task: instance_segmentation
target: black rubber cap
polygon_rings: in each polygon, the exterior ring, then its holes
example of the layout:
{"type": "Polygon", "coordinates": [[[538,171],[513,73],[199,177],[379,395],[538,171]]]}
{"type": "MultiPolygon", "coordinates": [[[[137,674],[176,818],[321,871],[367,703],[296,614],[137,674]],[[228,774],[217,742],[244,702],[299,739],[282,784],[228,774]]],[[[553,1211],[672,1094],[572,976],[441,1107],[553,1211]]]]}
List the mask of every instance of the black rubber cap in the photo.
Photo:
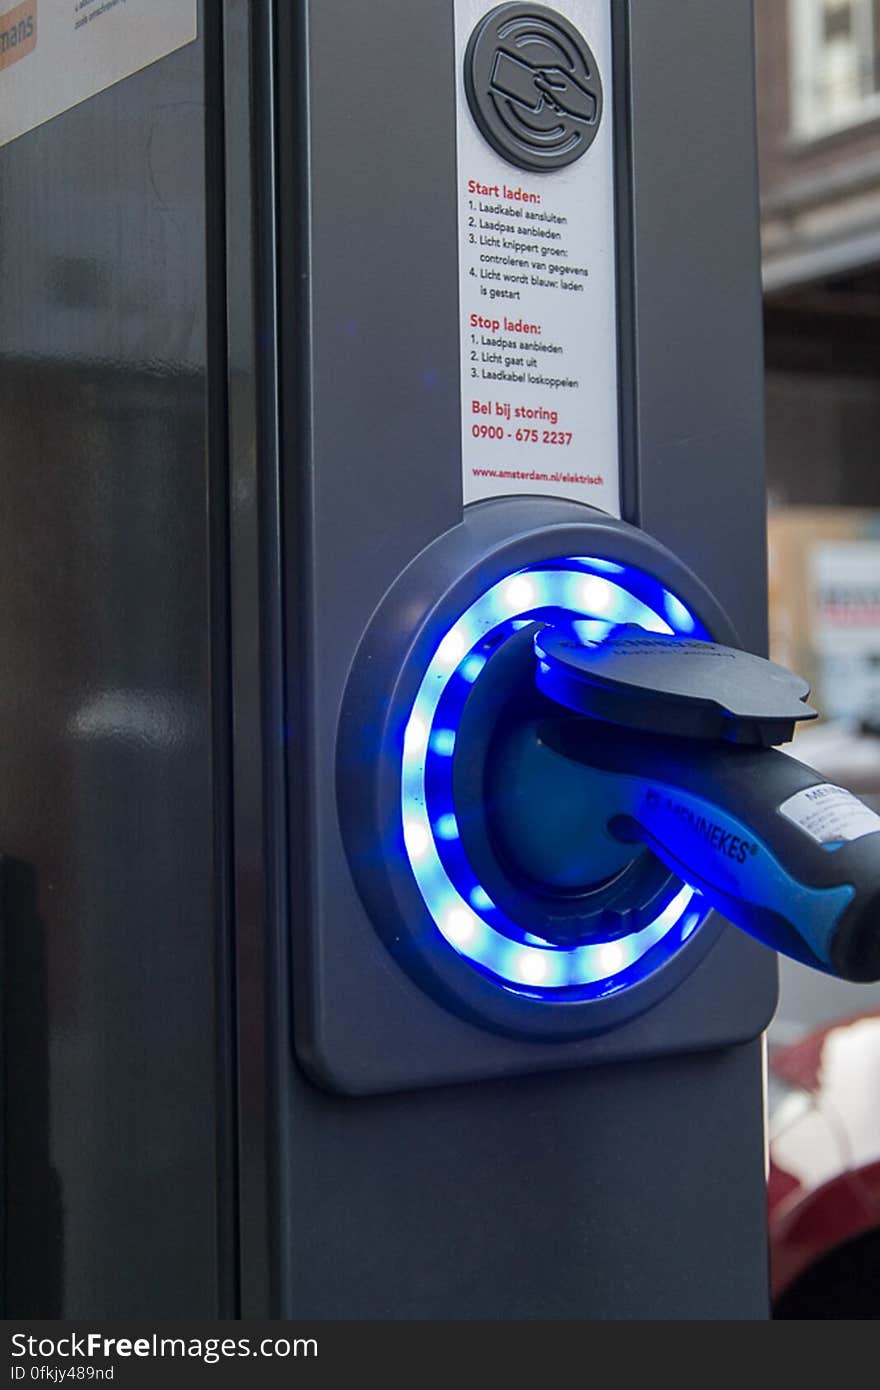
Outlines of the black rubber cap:
{"type": "Polygon", "coordinates": [[[796,721],[816,718],[816,712],[806,702],[810,686],[800,677],[778,665],[745,651],[687,637],[652,633],[630,624],[613,628],[605,639],[594,643],[580,643],[555,628],[545,628],[534,638],[538,667],[535,680],[543,694],[572,710],[610,723],[651,733],[770,747],[791,740],[796,721]]]}

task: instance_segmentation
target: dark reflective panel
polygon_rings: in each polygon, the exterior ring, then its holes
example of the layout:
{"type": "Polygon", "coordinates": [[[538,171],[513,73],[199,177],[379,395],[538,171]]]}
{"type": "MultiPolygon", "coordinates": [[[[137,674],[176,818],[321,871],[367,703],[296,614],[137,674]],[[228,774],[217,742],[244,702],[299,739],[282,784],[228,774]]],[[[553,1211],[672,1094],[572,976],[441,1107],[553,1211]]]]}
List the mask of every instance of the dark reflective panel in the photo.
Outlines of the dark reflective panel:
{"type": "Polygon", "coordinates": [[[0,770],[0,854],[6,856],[2,898],[6,1008],[7,1316],[210,1316],[218,1310],[214,943],[220,914],[212,890],[214,843],[207,416],[206,132],[204,43],[202,39],[0,150],[0,770]]]}

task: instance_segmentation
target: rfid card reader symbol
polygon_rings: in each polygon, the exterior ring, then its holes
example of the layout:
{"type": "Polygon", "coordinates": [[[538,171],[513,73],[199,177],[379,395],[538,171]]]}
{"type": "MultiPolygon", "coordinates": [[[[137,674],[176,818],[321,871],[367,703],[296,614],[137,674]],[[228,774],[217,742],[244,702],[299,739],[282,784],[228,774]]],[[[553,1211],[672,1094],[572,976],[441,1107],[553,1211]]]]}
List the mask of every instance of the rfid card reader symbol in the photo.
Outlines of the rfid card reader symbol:
{"type": "Polygon", "coordinates": [[[554,11],[537,5],[504,3],[487,14],[471,35],[465,58],[465,85],[469,108],[483,136],[503,158],[523,168],[536,171],[558,169],[575,161],[586,152],[598,132],[602,111],[602,88],[596,60],[588,44],[568,20],[554,11]]]}

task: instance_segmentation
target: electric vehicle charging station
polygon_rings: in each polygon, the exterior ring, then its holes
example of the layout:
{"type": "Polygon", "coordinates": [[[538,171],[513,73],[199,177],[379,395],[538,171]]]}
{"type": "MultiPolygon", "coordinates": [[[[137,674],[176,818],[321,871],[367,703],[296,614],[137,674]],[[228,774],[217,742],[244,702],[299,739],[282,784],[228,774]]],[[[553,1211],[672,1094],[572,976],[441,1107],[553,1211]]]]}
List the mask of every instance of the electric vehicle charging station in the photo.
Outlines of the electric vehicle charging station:
{"type": "MultiPolygon", "coordinates": [[[[31,1311],[69,1315],[367,1318],[758,1318],[768,1313],[761,1036],[776,1003],[774,954],[711,909],[725,905],[756,933],[826,969],[868,973],[877,964],[853,903],[872,899],[871,813],[832,790],[809,802],[819,780],[773,749],[807,713],[806,687],[767,664],[760,293],[751,10],[746,0],[568,0],[556,7],[466,0],[319,0],[291,4],[229,2],[199,9],[199,41],[94,101],[120,101],[133,130],[129,167],[106,155],[108,178],[135,190],[131,224],[173,210],[200,253],[182,257],[177,300],[167,288],[168,256],[144,251],[154,311],[185,335],[201,325],[203,358],[173,372],[188,411],[163,414],[163,447],[188,478],[164,481],[164,530],[126,513],[121,531],[138,542],[113,562],[134,593],[164,564],[176,575],[184,534],[192,564],[165,598],[174,634],[162,699],[187,699],[186,737],[141,736],[137,763],[103,704],[66,719],[121,776],[83,772],[122,816],[133,777],[140,797],[137,836],[164,864],[147,909],[111,834],[81,843],[76,872],[113,883],[85,914],[95,990],[30,1012],[87,1040],[70,1065],[47,1050],[44,1188],[27,1118],[7,1126],[7,1180],[37,1206],[52,1191],[63,1261],[35,1265],[16,1224],[7,1238],[7,1278],[30,1271],[31,1311]],[[79,1136],[58,1111],[58,1076],[111,1133],[132,1122],[124,1097],[145,1056],[164,1078],[134,1125],[143,1144],[95,1141],[86,1191],[77,1177],[79,1136]],[[154,141],[164,111],[196,110],[201,151],[186,168],[154,141]],[[208,657],[184,691],[174,654],[208,632],[208,657]],[[157,174],[157,147],[190,195],[177,204],[157,174]],[[175,1118],[154,1151],[150,1108],[175,1118]],[[116,1278],[118,1229],[137,1253],[116,1278]],[[124,1000],[137,1026],[127,1031],[108,1000],[124,1000]],[[140,924],[120,945],[118,923],[140,924]]],[[[107,385],[135,462],[155,463],[140,426],[161,412],[136,352],[107,385]]],[[[103,136],[82,107],[8,147],[10,185],[29,190],[25,146],[36,137],[53,158],[103,136]]],[[[97,318],[66,356],[76,383],[113,351],[113,317],[97,318]]],[[[12,803],[2,808],[8,851],[50,874],[42,830],[12,835],[12,803]]],[[[76,502],[52,518],[87,539],[97,524],[76,502]]],[[[86,641],[70,699],[99,685],[86,641]]],[[[29,215],[11,219],[19,255],[37,257],[29,215]]],[[[107,259],[124,283],[134,274],[123,235],[107,259]]],[[[17,492],[9,516],[32,527],[34,498],[17,492]]],[[[67,439],[80,395],[45,426],[67,439]]],[[[62,843],[76,810],[61,797],[52,842],[62,843]]],[[[67,958],[51,931],[44,946],[50,978],[67,958]]],[[[52,207],[47,192],[27,193],[25,209],[52,207]]],[[[14,943],[22,897],[6,906],[14,943]]],[[[21,1022],[11,1052],[34,1039],[21,1022]]]]}
{"type": "MultiPolygon", "coordinates": [[[[427,6],[364,15],[313,5],[309,30],[310,147],[307,293],[290,312],[312,325],[304,347],[310,404],[308,505],[295,516],[308,566],[309,624],[288,656],[308,734],[301,928],[293,941],[295,1037],[300,1065],[334,1100],[309,1092],[310,1136],[290,1180],[295,1246],[310,1253],[295,1272],[293,1306],[315,1307],[315,1276],[336,1310],[442,1317],[764,1316],[766,1309],[760,1036],[776,1001],[772,955],[702,912],[669,876],[635,887],[639,920],[625,931],[625,911],[605,934],[575,920],[585,900],[528,879],[528,865],[506,863],[479,808],[488,746],[507,701],[530,696],[536,663],[517,638],[535,619],[635,621],[764,650],[765,620],[759,265],[752,119],[750,7],[563,6],[595,62],[580,84],[601,93],[601,119],[581,157],[553,170],[499,154],[490,112],[477,123],[468,89],[490,5],[427,6]],[[496,211],[516,190],[506,205],[567,216],[569,259],[595,276],[571,292],[494,278],[520,223],[496,211]],[[557,314],[565,369],[533,368],[532,376],[590,380],[585,390],[507,383],[491,359],[511,306],[529,324],[557,314]],[[578,448],[487,438],[480,425],[513,429],[517,404],[567,412],[583,423],[578,448]],[[326,1252],[320,1193],[349,1192],[341,1242],[326,1252]],[[488,482],[474,468],[582,474],[594,483],[488,482]],[[342,1273],[353,1234],[378,1280],[369,1291],[342,1273]],[[687,97],[672,98],[667,80],[687,56],[687,97]],[[506,301],[475,292],[510,287],[524,297],[506,301]],[[498,399],[511,405],[511,419],[480,411],[498,399]],[[488,671],[509,659],[515,671],[492,682],[488,671]],[[322,1129],[322,1106],[340,1129],[322,1129]]],[[[532,31],[545,11],[516,5],[499,13],[532,31]]],[[[614,883],[598,887],[598,911],[613,910],[614,883]]],[[[302,419],[289,377],[287,428],[302,419]]],[[[303,1091],[298,1085],[290,1125],[299,1129],[303,1091]]],[[[282,105],[281,130],[293,128],[294,105],[282,105]]],[[[289,212],[301,206],[302,186],[287,191],[289,212]]],[[[281,52],[299,47],[282,27],[281,52]]]]}

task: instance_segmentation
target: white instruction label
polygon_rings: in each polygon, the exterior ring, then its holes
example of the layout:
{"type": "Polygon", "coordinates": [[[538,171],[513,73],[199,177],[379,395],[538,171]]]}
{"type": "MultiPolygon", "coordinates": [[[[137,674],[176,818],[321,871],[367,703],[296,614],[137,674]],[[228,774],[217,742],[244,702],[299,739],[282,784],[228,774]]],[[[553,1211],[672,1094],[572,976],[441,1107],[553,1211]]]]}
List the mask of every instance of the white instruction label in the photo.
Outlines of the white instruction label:
{"type": "Polygon", "coordinates": [[[854,841],[864,836],[880,831],[880,817],[846,789],[830,784],[821,784],[806,789],[790,797],[778,808],[781,814],[795,824],[819,844],[854,841]]]}
{"type": "Polygon", "coordinates": [[[27,0],[11,7],[0,0],[0,147],[193,40],[197,32],[197,0],[27,0]]]}
{"type": "Polygon", "coordinates": [[[619,471],[611,27],[611,0],[568,0],[557,6],[487,5],[484,0],[455,0],[463,486],[465,503],[510,494],[552,495],[586,502],[619,517],[619,471]],[[574,137],[592,121],[585,151],[568,164],[532,171],[501,155],[495,146],[500,141],[565,142],[567,129],[574,137]],[[474,48],[467,46],[481,20],[502,15],[480,57],[485,130],[481,130],[469,104],[465,73],[474,99],[474,48]],[[579,62],[568,25],[587,46],[587,63],[579,62]]]}

